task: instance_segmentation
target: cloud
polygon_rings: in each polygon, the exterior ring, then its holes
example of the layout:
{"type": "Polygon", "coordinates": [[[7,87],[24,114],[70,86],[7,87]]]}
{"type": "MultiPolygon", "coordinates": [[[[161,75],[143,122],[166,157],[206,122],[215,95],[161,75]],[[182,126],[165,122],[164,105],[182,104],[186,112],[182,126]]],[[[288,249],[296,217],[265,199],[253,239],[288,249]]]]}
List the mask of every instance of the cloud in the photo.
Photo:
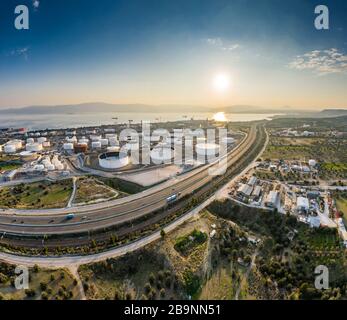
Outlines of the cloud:
{"type": "Polygon", "coordinates": [[[40,1],[38,0],[33,0],[33,5],[34,9],[38,9],[40,4],[40,1]]]}
{"type": "Polygon", "coordinates": [[[340,52],[335,48],[324,50],[316,50],[306,53],[302,55],[298,55],[289,65],[290,68],[298,70],[312,70],[315,74],[320,75],[324,75],[336,73],[347,73],[347,55],[340,52]]]}
{"type": "Polygon", "coordinates": [[[13,56],[20,56],[24,57],[25,60],[28,60],[29,48],[30,47],[22,47],[24,48],[19,48],[11,51],[10,55],[13,56]]]}
{"type": "Polygon", "coordinates": [[[224,51],[232,51],[237,49],[241,47],[240,46],[239,44],[233,44],[218,37],[216,38],[210,38],[204,39],[204,42],[208,44],[209,46],[217,48],[224,51]]]}

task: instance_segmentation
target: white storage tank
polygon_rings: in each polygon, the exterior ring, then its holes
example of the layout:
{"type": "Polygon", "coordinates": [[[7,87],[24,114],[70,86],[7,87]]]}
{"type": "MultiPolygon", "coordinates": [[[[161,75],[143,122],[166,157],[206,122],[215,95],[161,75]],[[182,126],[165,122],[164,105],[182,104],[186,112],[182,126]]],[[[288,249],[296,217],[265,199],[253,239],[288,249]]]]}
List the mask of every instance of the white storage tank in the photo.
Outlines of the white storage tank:
{"type": "Polygon", "coordinates": [[[210,143],[201,143],[196,145],[196,151],[198,155],[203,156],[211,156],[218,155],[219,151],[219,146],[218,144],[210,143]]]}
{"type": "Polygon", "coordinates": [[[77,141],[77,137],[75,136],[71,137],[70,139],[70,137],[66,137],[66,141],[69,143],[76,143],[77,141]]]}
{"type": "Polygon", "coordinates": [[[27,144],[26,146],[26,150],[28,151],[37,152],[42,151],[43,147],[41,143],[33,143],[31,144],[27,144]]]}
{"type": "Polygon", "coordinates": [[[16,140],[12,140],[6,143],[8,145],[13,145],[15,147],[16,151],[22,148],[23,144],[22,146],[22,141],[20,140],[14,139],[16,140]]]}
{"type": "Polygon", "coordinates": [[[109,142],[109,140],[107,139],[100,139],[101,146],[107,146],[109,142]]]}
{"type": "Polygon", "coordinates": [[[71,151],[75,148],[74,147],[73,143],[64,143],[63,145],[63,149],[67,151],[71,151]]]}
{"type": "Polygon", "coordinates": [[[44,165],[40,164],[36,165],[35,165],[33,169],[35,170],[33,171],[40,171],[40,172],[45,170],[45,169],[44,165]]]}
{"type": "Polygon", "coordinates": [[[116,139],[117,139],[117,135],[113,133],[114,134],[107,133],[109,134],[105,134],[105,138],[111,139],[109,138],[116,139]]]}
{"type": "Polygon", "coordinates": [[[100,149],[101,147],[101,142],[99,141],[93,141],[91,145],[92,149],[100,149]]]}
{"type": "Polygon", "coordinates": [[[35,152],[27,151],[23,151],[18,155],[20,156],[22,160],[27,161],[32,161],[38,158],[38,156],[35,152]]]}
{"type": "Polygon", "coordinates": [[[108,147],[107,148],[107,152],[119,152],[120,151],[120,147],[118,146],[110,146],[108,147]]]}
{"type": "Polygon", "coordinates": [[[42,143],[47,141],[47,138],[43,137],[39,137],[37,140],[38,143],[42,144],[42,143]]]}
{"type": "Polygon", "coordinates": [[[168,146],[164,145],[158,145],[152,149],[150,154],[152,161],[156,164],[170,163],[173,158],[174,158],[175,154],[174,149],[168,146]]]}
{"type": "Polygon", "coordinates": [[[90,135],[90,139],[93,141],[98,141],[102,138],[101,135],[90,135]]]}
{"type": "Polygon", "coordinates": [[[313,159],[310,159],[309,162],[308,161],[310,167],[315,167],[317,165],[317,161],[313,159]]]}
{"type": "Polygon", "coordinates": [[[107,169],[118,169],[123,167],[129,164],[129,158],[127,154],[123,152],[106,152],[108,153],[104,153],[99,156],[99,163],[100,167],[107,169]]]}
{"type": "Polygon", "coordinates": [[[16,153],[17,150],[16,145],[12,144],[6,144],[4,147],[4,152],[8,154],[16,153]]]}
{"type": "Polygon", "coordinates": [[[117,138],[113,137],[111,138],[109,138],[109,142],[110,146],[119,146],[119,142],[117,138]]]}
{"type": "Polygon", "coordinates": [[[79,141],[79,144],[83,144],[88,145],[89,143],[89,139],[82,137],[84,138],[79,139],[78,143],[79,141]]]}

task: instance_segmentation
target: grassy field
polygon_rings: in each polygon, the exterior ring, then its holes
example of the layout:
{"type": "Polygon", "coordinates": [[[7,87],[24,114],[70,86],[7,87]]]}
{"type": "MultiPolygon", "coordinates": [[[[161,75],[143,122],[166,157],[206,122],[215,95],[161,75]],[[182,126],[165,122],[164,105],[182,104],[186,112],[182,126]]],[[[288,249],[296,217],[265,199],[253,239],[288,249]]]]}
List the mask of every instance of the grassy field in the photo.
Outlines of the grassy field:
{"type": "Polygon", "coordinates": [[[55,208],[64,207],[68,201],[72,191],[72,183],[70,179],[57,182],[51,182],[45,181],[28,184],[23,184],[12,187],[0,188],[0,207],[5,208],[18,208],[23,209],[46,208],[55,208]]]}
{"type": "Polygon", "coordinates": [[[22,163],[18,162],[1,162],[0,160],[0,171],[8,171],[17,169],[21,167],[22,165],[22,163]]]}
{"type": "Polygon", "coordinates": [[[220,267],[206,282],[203,286],[200,293],[199,298],[201,300],[233,300],[235,293],[235,289],[233,285],[232,275],[230,271],[227,267],[220,267]]]}
{"type": "Polygon", "coordinates": [[[343,140],[333,139],[311,138],[291,138],[271,136],[269,143],[262,157],[262,158],[267,159],[301,160],[315,159],[319,161],[335,163],[347,163],[347,147],[343,140]]]}
{"type": "Polygon", "coordinates": [[[1,278],[0,287],[0,300],[38,300],[43,299],[47,300],[80,299],[80,293],[77,287],[77,282],[69,272],[63,269],[50,270],[33,268],[29,269],[29,289],[25,290],[18,290],[12,285],[14,278],[14,266],[6,265],[2,263],[1,265],[0,280],[1,278]]]}
{"type": "Polygon", "coordinates": [[[155,243],[148,246],[146,248],[116,259],[109,259],[107,262],[84,265],[79,268],[79,273],[86,289],[86,294],[88,299],[174,299],[187,299],[187,293],[192,295],[199,290],[202,280],[203,271],[208,253],[208,242],[205,238],[210,224],[210,219],[203,219],[191,221],[184,224],[176,230],[171,233],[167,234],[160,240],[155,243]],[[188,235],[194,233],[194,230],[204,230],[204,242],[190,246],[188,251],[178,252],[174,247],[178,239],[182,239],[188,235]]]}
{"type": "Polygon", "coordinates": [[[101,182],[93,178],[88,177],[78,178],[77,185],[77,191],[76,196],[74,202],[77,204],[83,204],[92,202],[97,201],[105,201],[117,197],[119,193],[116,190],[112,191],[111,188],[106,186],[101,182]]]}
{"type": "Polygon", "coordinates": [[[140,299],[144,300],[151,299],[165,299],[178,298],[177,289],[177,283],[171,271],[166,265],[167,264],[164,256],[153,250],[149,249],[145,249],[127,255],[117,259],[110,259],[104,262],[100,263],[86,265],[79,267],[79,273],[83,282],[86,295],[88,299],[106,299],[119,300],[140,299]]]}
{"type": "Polygon", "coordinates": [[[193,252],[196,247],[203,244],[207,240],[207,236],[206,233],[194,229],[192,232],[186,235],[177,238],[174,246],[175,250],[182,254],[182,255],[187,256],[193,252]]]}
{"type": "Polygon", "coordinates": [[[322,164],[319,169],[320,175],[321,176],[325,176],[339,178],[347,178],[347,162],[343,163],[334,163],[329,162],[322,164]]]}

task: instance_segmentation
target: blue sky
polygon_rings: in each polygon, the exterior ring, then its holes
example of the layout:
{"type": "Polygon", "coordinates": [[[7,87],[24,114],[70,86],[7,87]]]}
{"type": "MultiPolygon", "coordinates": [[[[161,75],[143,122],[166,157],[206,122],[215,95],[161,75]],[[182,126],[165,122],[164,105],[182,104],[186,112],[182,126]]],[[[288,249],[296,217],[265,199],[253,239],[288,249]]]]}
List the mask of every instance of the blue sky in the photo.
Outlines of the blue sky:
{"type": "Polygon", "coordinates": [[[330,30],[319,31],[314,28],[314,7],[322,1],[300,0],[199,0],[101,0],[97,1],[81,0],[6,0],[0,2],[0,107],[11,107],[38,104],[60,104],[99,101],[118,103],[185,104],[216,106],[239,104],[246,104],[276,107],[287,105],[298,107],[347,107],[347,2],[342,0],[325,1],[330,11],[330,30]],[[14,7],[19,4],[26,4],[30,9],[30,30],[19,31],[14,28],[14,7]],[[220,73],[227,74],[231,80],[230,90],[222,93],[214,91],[211,85],[214,76],[220,73]]]}

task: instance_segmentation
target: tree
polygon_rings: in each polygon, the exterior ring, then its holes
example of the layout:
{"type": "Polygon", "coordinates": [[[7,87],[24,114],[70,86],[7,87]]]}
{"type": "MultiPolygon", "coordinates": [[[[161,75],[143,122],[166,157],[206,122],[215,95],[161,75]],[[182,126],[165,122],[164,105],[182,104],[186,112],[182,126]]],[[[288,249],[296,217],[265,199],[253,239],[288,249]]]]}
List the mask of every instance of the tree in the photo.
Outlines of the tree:
{"type": "Polygon", "coordinates": [[[47,292],[43,291],[41,294],[41,299],[44,300],[48,300],[48,296],[47,292]]]}
{"type": "Polygon", "coordinates": [[[36,263],[33,267],[33,271],[36,273],[40,272],[39,271],[39,267],[36,263]]]}
{"type": "Polygon", "coordinates": [[[155,280],[155,276],[152,272],[149,276],[149,280],[150,284],[154,284],[155,280]]]}
{"type": "Polygon", "coordinates": [[[165,289],[163,287],[160,291],[160,295],[161,297],[165,297],[166,293],[165,289]]]}
{"type": "Polygon", "coordinates": [[[164,238],[166,234],[165,230],[163,229],[161,229],[160,234],[161,237],[164,238]]]}
{"type": "Polygon", "coordinates": [[[131,293],[128,292],[126,295],[126,300],[132,300],[132,296],[131,293]]]}
{"type": "Polygon", "coordinates": [[[27,296],[28,297],[33,297],[37,294],[36,293],[34,289],[27,289],[26,288],[25,293],[27,296]]]}
{"type": "Polygon", "coordinates": [[[40,285],[41,291],[45,291],[47,288],[47,284],[44,282],[40,282],[40,285]]]}
{"type": "Polygon", "coordinates": [[[150,292],[152,288],[150,284],[151,283],[146,283],[144,287],[146,293],[149,293],[150,292]]]}

